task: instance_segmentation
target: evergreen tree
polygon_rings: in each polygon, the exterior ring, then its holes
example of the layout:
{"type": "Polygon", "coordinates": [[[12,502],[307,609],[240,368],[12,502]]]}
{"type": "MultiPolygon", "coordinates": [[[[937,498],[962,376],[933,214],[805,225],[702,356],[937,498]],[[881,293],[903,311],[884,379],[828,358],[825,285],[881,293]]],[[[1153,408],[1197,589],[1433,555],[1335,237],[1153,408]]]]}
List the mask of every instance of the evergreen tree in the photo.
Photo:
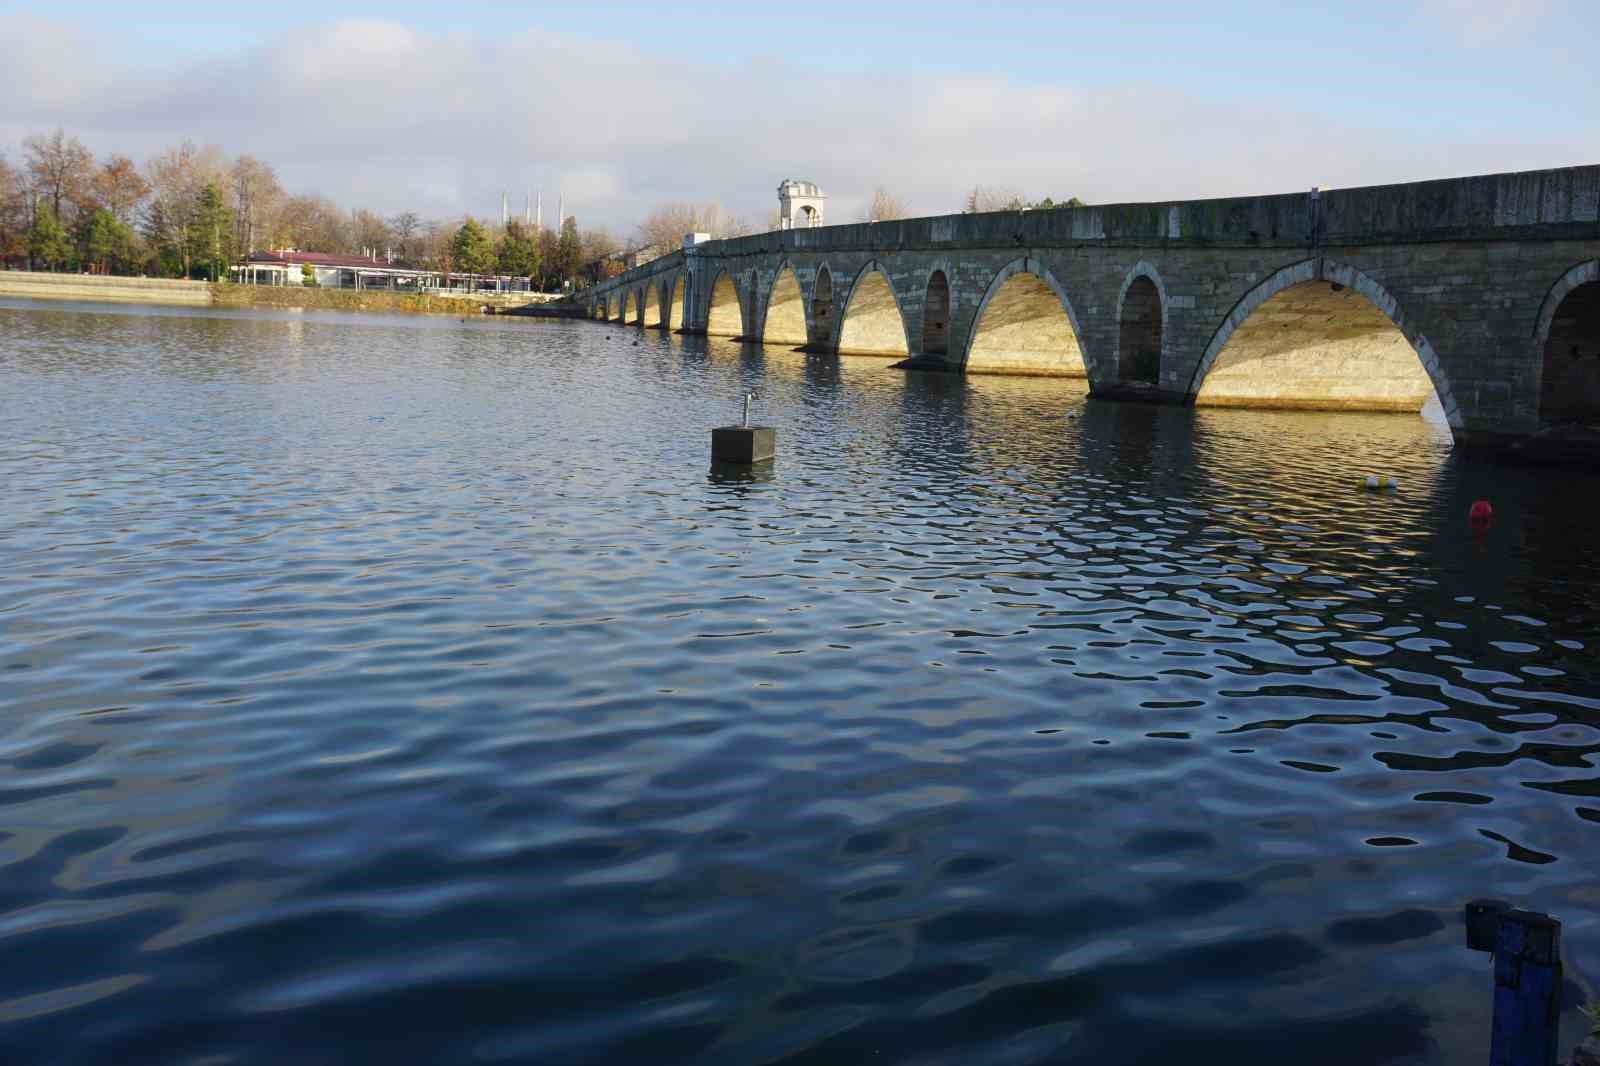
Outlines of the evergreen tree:
{"type": "Polygon", "coordinates": [[[305,287],[315,288],[319,286],[313,266],[309,263],[302,263],[301,272],[302,285],[305,287]]]}
{"type": "Polygon", "coordinates": [[[475,220],[469,217],[457,231],[452,240],[452,258],[456,271],[472,274],[486,274],[494,272],[496,263],[494,248],[487,234],[475,220]]]}
{"type": "Polygon", "coordinates": [[[540,256],[538,244],[532,233],[516,220],[511,220],[498,246],[496,254],[498,268],[501,273],[530,278],[538,272],[540,256]]]}
{"type": "Polygon", "coordinates": [[[232,216],[223,192],[215,181],[208,181],[200,192],[188,234],[192,262],[203,270],[208,278],[214,282],[227,276],[228,265],[232,258],[233,234],[234,230],[232,216]]]}
{"type": "Polygon", "coordinates": [[[79,228],[78,241],[80,260],[101,273],[110,273],[114,264],[123,269],[133,256],[133,236],[131,230],[110,211],[102,207],[85,217],[79,228]]]}
{"type": "Polygon", "coordinates": [[[575,217],[570,216],[562,220],[560,235],[557,242],[555,272],[558,283],[564,283],[577,278],[582,264],[582,247],[575,217]]]}
{"type": "Polygon", "coordinates": [[[39,203],[34,222],[28,233],[28,247],[30,256],[51,269],[59,269],[65,265],[72,253],[71,243],[54,210],[48,203],[39,203]]]}

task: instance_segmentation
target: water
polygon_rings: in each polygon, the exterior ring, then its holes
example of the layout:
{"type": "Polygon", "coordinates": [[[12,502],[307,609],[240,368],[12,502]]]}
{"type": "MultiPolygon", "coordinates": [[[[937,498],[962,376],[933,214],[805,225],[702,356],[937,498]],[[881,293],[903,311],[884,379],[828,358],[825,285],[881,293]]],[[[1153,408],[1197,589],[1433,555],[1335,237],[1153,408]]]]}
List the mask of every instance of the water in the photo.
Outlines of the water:
{"type": "Polygon", "coordinates": [[[1600,668],[1600,561],[1590,515],[1600,478],[1459,463],[1440,428],[1414,418],[1160,409],[1089,402],[1067,382],[905,375],[876,360],[829,360],[586,324],[64,307],[0,304],[0,1060],[9,1063],[588,1063],[1465,1062],[1485,1060],[1490,965],[1463,947],[1462,902],[1496,894],[1566,921],[1570,1041],[1600,965],[1600,668]],[[779,430],[780,458],[766,473],[708,471],[708,427],[735,418],[746,387],[779,430]],[[1478,496],[1495,501],[1496,525],[1474,535],[1464,514],[1478,496]],[[1362,492],[1367,473],[1395,476],[1398,494],[1362,492]]]}

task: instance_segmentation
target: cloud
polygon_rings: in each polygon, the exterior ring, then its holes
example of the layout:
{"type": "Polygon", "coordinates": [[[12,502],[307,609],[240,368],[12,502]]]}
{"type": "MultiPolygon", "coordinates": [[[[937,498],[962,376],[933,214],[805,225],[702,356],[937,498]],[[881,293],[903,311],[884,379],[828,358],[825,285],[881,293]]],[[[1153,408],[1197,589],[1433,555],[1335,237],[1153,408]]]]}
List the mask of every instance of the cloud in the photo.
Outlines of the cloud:
{"type": "Polygon", "coordinates": [[[503,39],[426,33],[390,22],[355,19],[302,28],[248,47],[156,65],[79,63],[76,57],[116,55],[108,36],[59,22],[0,16],[0,40],[15,61],[0,70],[0,145],[61,125],[99,153],[124,152],[139,158],[185,138],[268,160],[291,191],[324,193],[342,204],[443,216],[496,213],[502,188],[519,207],[524,188],[539,186],[551,218],[559,191],[584,225],[600,223],[625,233],[653,204],[665,200],[715,200],[757,222],[765,222],[784,177],[815,179],[830,193],[829,219],[849,222],[881,182],[921,213],[954,211],[974,183],[1019,187],[1034,195],[1104,202],[1192,198],[1386,182],[1575,163],[1591,148],[1593,131],[1575,130],[1567,141],[1455,141],[1342,121],[1265,104],[1240,107],[1139,83],[1085,88],[989,77],[826,73],[773,60],[692,63],[629,45],[532,31],[503,39]]]}

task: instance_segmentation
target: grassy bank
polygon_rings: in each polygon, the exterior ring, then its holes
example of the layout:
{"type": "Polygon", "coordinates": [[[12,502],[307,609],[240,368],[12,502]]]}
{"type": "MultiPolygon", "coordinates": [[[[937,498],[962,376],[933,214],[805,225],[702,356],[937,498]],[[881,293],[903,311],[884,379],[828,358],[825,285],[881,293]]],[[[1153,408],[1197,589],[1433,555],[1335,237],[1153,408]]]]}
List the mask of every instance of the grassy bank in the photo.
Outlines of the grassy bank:
{"type": "Polygon", "coordinates": [[[417,294],[336,289],[219,284],[210,286],[213,306],[234,308],[249,307],[320,309],[346,311],[447,314],[461,316],[478,313],[481,306],[490,301],[417,294]]]}

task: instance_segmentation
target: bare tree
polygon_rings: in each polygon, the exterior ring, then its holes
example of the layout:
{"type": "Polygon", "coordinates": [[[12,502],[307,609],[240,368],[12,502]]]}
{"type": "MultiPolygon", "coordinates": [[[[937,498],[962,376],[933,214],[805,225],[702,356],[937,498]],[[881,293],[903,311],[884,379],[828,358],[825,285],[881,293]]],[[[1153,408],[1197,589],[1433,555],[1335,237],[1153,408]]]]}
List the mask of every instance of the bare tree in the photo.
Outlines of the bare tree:
{"type": "Polygon", "coordinates": [[[423,226],[421,219],[413,212],[402,212],[391,217],[387,222],[394,239],[394,255],[400,262],[409,265],[417,261],[421,255],[421,238],[423,226]]]}
{"type": "Polygon", "coordinates": [[[715,238],[742,236],[753,232],[753,227],[742,217],[730,215],[717,203],[713,201],[698,205],[681,202],[659,203],[637,227],[635,233],[635,247],[654,250],[660,255],[679,248],[683,237],[691,232],[704,232],[715,238]]]}
{"type": "Polygon", "coordinates": [[[111,158],[94,173],[92,180],[93,193],[98,202],[125,226],[133,221],[135,211],[150,193],[150,186],[139,173],[136,167],[128,157],[119,155],[111,158]]]}
{"type": "Polygon", "coordinates": [[[75,206],[88,202],[94,159],[85,146],[75,138],[68,138],[59,127],[52,135],[32,135],[23,141],[27,169],[36,195],[48,198],[57,218],[62,218],[62,206],[64,201],[75,206]]]}
{"type": "Polygon", "coordinates": [[[901,199],[881,184],[875,188],[870,204],[862,217],[862,221],[887,221],[906,217],[907,212],[901,199]]]}
{"type": "Polygon", "coordinates": [[[273,217],[282,206],[284,194],[272,167],[250,155],[241,155],[234,164],[231,176],[236,247],[245,253],[257,250],[262,240],[271,241],[273,217]]]}
{"type": "Polygon", "coordinates": [[[975,213],[1025,209],[1030,205],[1025,196],[1020,190],[1010,187],[977,185],[970,191],[963,206],[963,213],[975,213]]]}
{"type": "Polygon", "coordinates": [[[351,231],[346,214],[331,202],[321,196],[300,196],[287,199],[277,217],[277,231],[274,242],[275,246],[287,246],[302,250],[336,254],[346,253],[352,249],[351,231]]]}
{"type": "Polygon", "coordinates": [[[24,233],[27,227],[26,198],[21,177],[4,159],[0,157],[0,266],[6,261],[25,254],[26,246],[24,233]]]}

